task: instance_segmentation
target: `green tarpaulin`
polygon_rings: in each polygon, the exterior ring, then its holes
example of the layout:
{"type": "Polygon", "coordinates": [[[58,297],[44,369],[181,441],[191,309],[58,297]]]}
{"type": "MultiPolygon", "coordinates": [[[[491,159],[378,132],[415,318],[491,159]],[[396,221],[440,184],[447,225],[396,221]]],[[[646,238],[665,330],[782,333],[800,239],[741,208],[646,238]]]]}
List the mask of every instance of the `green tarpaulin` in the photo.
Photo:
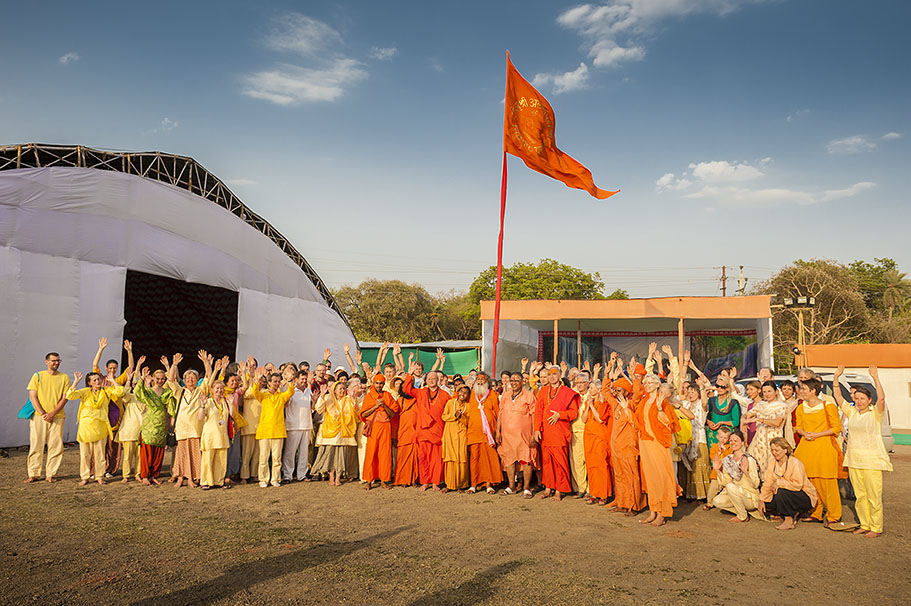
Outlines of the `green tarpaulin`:
{"type": "MultiPolygon", "coordinates": [[[[466,375],[470,370],[479,368],[479,349],[473,349],[445,351],[445,362],[442,371],[448,375],[459,374],[466,375]]],[[[412,347],[402,347],[402,356],[407,366],[409,353],[415,353],[417,359],[424,364],[425,371],[430,370],[436,361],[436,348],[430,348],[424,349],[412,347]]],[[[378,348],[365,347],[361,349],[363,362],[373,365],[378,354],[378,348]]],[[[394,363],[393,354],[390,348],[383,363],[394,363]]]]}

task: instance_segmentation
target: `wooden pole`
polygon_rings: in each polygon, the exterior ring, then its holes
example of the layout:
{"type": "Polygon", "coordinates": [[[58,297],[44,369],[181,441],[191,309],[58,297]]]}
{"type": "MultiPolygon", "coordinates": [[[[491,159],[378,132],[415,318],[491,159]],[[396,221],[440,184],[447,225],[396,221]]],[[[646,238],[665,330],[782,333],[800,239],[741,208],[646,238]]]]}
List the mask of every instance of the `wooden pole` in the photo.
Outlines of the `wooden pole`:
{"type": "Polygon", "coordinates": [[[682,388],[684,378],[687,370],[684,365],[685,334],[684,327],[684,319],[680,318],[678,321],[678,352],[677,357],[679,365],[679,384],[682,388]]]}
{"type": "Polygon", "coordinates": [[[581,320],[577,320],[577,368],[581,369],[582,365],[581,346],[581,320]]]}
{"type": "Polygon", "coordinates": [[[552,363],[555,365],[557,364],[558,354],[558,340],[559,336],[558,327],[559,320],[554,318],[554,329],[553,352],[553,359],[552,363]]]}

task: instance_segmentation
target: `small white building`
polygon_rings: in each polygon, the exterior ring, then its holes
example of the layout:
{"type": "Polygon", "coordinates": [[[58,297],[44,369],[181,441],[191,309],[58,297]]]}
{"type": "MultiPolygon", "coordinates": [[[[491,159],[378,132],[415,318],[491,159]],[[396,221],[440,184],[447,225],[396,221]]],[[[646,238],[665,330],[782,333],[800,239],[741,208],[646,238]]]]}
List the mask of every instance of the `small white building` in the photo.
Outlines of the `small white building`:
{"type": "Polygon", "coordinates": [[[832,372],[840,366],[844,365],[847,373],[868,374],[868,366],[875,365],[879,370],[879,374],[886,397],[892,428],[902,433],[911,433],[911,344],[844,344],[840,345],[807,345],[806,357],[807,365],[815,371],[823,373],[832,372]]]}

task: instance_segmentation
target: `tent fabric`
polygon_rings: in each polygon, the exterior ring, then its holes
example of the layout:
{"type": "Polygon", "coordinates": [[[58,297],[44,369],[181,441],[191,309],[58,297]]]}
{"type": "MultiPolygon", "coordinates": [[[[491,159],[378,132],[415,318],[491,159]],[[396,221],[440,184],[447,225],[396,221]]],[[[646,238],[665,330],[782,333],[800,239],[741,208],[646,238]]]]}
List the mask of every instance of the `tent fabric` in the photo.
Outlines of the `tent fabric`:
{"type": "MultiPolygon", "coordinates": [[[[238,292],[236,356],[256,355],[259,359],[294,360],[319,358],[326,346],[340,352],[344,344],[356,342],[343,317],[331,308],[309,277],[275,242],[231,212],[202,197],[169,184],[111,170],[59,167],[0,170],[0,339],[10,355],[0,370],[0,388],[5,395],[0,406],[0,447],[28,443],[28,423],[14,418],[27,396],[25,388],[32,373],[43,368],[44,354],[57,350],[62,356],[61,372],[87,371],[100,337],[106,337],[111,345],[105,354],[118,358],[124,325],[124,300],[127,269],[238,292]]],[[[63,438],[75,439],[75,407],[69,406],[63,438]]]]}

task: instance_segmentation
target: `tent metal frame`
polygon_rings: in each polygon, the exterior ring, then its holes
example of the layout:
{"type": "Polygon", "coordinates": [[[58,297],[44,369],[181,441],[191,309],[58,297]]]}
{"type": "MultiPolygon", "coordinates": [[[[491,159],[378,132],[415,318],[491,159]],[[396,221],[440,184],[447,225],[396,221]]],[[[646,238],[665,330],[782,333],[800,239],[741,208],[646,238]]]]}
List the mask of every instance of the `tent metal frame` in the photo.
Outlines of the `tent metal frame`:
{"type": "Polygon", "coordinates": [[[306,274],[326,302],[342,319],[350,330],[350,324],[328,288],[299,251],[277,230],[263,218],[248,208],[222,181],[191,157],[159,152],[127,152],[100,150],[83,146],[69,146],[29,143],[14,145],[0,146],[0,171],[27,168],[41,168],[58,166],[96,169],[126,173],[166,183],[202,197],[227,210],[270,239],[306,274]]]}

